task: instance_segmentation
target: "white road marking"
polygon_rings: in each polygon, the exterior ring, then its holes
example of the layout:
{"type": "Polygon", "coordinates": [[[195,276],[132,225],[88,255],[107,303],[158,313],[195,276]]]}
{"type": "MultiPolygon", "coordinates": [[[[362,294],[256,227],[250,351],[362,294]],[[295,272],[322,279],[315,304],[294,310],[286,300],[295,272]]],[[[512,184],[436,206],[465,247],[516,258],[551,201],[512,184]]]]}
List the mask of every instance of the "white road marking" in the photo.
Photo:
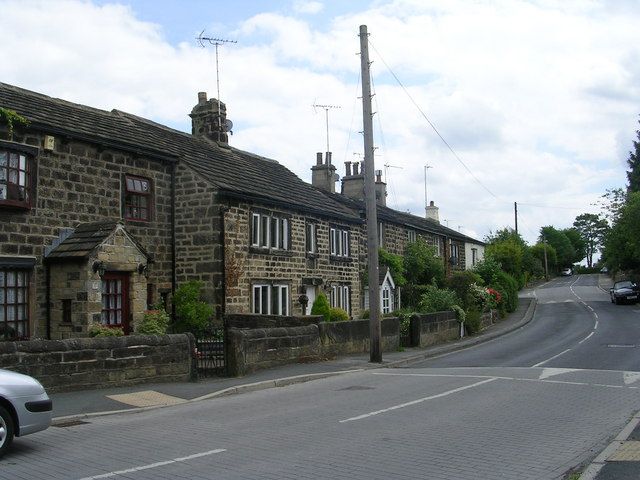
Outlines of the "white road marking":
{"type": "Polygon", "coordinates": [[[625,385],[628,385],[637,381],[640,380],[640,373],[636,372],[624,372],[623,377],[625,385]]]}
{"type": "Polygon", "coordinates": [[[577,371],[576,369],[564,368],[544,368],[538,378],[540,380],[567,373],[569,373],[577,371]]]}
{"type": "Polygon", "coordinates": [[[581,344],[587,340],[592,336],[593,336],[595,332],[593,330],[589,335],[579,342],[577,343],[580,344],[581,344]]]}
{"type": "Polygon", "coordinates": [[[497,380],[497,378],[493,377],[473,384],[451,390],[438,394],[418,399],[384,409],[379,410],[343,420],[340,420],[339,423],[344,423],[363,419],[409,406],[418,404],[430,400],[443,397],[478,386],[497,380]]]}
{"type": "MultiPolygon", "coordinates": [[[[623,385],[616,385],[596,383],[567,381],[559,380],[550,380],[543,378],[528,378],[508,376],[490,375],[449,374],[432,374],[410,373],[390,373],[376,372],[372,375],[403,376],[427,377],[471,378],[480,379],[506,380],[528,382],[534,382],[564,385],[572,385],[620,389],[621,388],[635,390],[640,389],[640,387],[636,387],[623,385]]],[[[600,372],[622,373],[626,384],[627,382],[626,377],[631,378],[635,376],[640,380],[640,372],[631,372],[612,370],[596,370],[600,372]]],[[[543,370],[554,370],[558,372],[553,374],[579,372],[587,372],[591,373],[595,370],[585,369],[562,369],[544,368],[543,370]]]]}
{"type": "Polygon", "coordinates": [[[177,458],[171,460],[163,461],[145,465],[98,475],[89,477],[85,477],[79,480],[95,480],[114,477],[116,476],[159,467],[171,464],[182,462],[196,458],[221,453],[226,451],[226,449],[216,449],[191,455],[189,456],[177,458]]]}
{"type": "Polygon", "coordinates": [[[546,363],[572,350],[571,348],[570,348],[548,359],[538,363],[532,366],[533,367],[537,367],[541,366],[546,363]]]}

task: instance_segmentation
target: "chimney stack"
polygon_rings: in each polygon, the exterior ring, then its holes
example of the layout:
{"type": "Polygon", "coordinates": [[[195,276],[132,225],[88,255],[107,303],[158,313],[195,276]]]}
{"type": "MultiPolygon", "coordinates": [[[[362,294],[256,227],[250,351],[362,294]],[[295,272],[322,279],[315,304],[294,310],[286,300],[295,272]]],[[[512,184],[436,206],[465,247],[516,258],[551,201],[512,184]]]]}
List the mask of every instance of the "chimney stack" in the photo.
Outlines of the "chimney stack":
{"type": "Polygon", "coordinates": [[[434,205],[434,201],[430,201],[430,205],[426,207],[426,219],[434,221],[439,224],[440,223],[439,218],[439,209],[438,207],[434,205]]]}
{"type": "Polygon", "coordinates": [[[223,144],[228,144],[228,136],[227,132],[230,132],[230,126],[226,116],[226,105],[214,98],[207,100],[207,92],[198,92],[198,104],[193,107],[192,111],[189,115],[192,119],[192,135],[197,137],[204,138],[223,144]]]}
{"type": "Polygon", "coordinates": [[[379,205],[386,206],[386,195],[387,197],[386,184],[382,180],[382,170],[375,170],[375,189],[376,203],[379,205]]]}
{"type": "Polygon", "coordinates": [[[312,185],[317,188],[321,189],[330,193],[335,193],[335,183],[338,179],[338,175],[336,173],[336,167],[331,164],[331,152],[326,152],[325,161],[323,163],[323,155],[321,151],[316,154],[316,165],[312,166],[312,185]]]}
{"type": "Polygon", "coordinates": [[[345,162],[345,175],[342,180],[342,188],[341,193],[350,198],[364,200],[364,175],[359,172],[360,162],[345,162]]]}

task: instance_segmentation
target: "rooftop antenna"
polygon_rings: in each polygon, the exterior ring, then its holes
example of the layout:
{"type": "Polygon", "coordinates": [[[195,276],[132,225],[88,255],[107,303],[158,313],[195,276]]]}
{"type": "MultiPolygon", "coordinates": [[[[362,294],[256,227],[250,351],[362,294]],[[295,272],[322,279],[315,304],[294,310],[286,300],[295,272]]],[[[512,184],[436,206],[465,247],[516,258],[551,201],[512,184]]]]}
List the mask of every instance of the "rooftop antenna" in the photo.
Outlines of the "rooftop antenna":
{"type": "Polygon", "coordinates": [[[334,105],[330,105],[316,104],[314,100],[314,104],[312,106],[314,109],[314,113],[316,112],[316,108],[322,108],[325,110],[326,120],[326,130],[327,146],[327,150],[325,151],[329,152],[330,151],[329,140],[329,117],[328,113],[330,109],[339,109],[342,107],[340,106],[334,105]]]}
{"type": "Polygon", "coordinates": [[[399,169],[403,169],[403,167],[392,165],[386,163],[384,164],[385,174],[385,180],[389,179],[388,178],[388,170],[391,168],[399,169]]]}
{"type": "Polygon", "coordinates": [[[196,38],[203,49],[205,46],[205,42],[215,46],[216,72],[217,101],[218,105],[218,117],[220,117],[220,94],[219,71],[219,61],[218,46],[226,44],[236,44],[238,41],[233,40],[210,37],[204,36],[205,29],[196,38]]]}

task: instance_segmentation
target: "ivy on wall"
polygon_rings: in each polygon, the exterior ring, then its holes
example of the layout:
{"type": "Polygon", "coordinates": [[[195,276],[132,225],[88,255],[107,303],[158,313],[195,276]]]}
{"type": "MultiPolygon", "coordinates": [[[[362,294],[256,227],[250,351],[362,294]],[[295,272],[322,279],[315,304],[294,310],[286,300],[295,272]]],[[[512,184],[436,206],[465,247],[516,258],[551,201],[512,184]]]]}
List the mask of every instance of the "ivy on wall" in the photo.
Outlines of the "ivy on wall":
{"type": "Polygon", "coordinates": [[[17,125],[26,126],[30,123],[26,118],[18,114],[14,111],[0,106],[0,121],[7,124],[8,128],[8,137],[12,138],[14,127],[17,125]]]}

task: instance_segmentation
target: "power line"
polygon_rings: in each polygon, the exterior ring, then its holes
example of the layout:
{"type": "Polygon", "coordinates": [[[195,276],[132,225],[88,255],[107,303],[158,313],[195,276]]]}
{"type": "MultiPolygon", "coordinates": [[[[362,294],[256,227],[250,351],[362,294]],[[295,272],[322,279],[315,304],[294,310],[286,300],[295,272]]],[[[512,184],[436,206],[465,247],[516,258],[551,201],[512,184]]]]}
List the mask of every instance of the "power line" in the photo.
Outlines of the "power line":
{"type": "Polygon", "coordinates": [[[479,185],[495,198],[498,197],[478,179],[462,160],[440,133],[408,91],[404,85],[382,57],[370,40],[369,43],[391,74],[420,113],[427,122],[457,160],[466,170],[479,185]]]}

